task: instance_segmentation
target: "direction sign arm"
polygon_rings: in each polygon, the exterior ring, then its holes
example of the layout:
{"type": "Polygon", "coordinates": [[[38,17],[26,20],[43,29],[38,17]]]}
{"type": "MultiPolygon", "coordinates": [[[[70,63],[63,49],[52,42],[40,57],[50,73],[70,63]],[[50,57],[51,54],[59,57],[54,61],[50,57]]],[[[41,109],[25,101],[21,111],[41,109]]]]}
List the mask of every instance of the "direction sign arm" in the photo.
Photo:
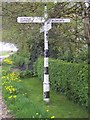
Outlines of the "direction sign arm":
{"type": "Polygon", "coordinates": [[[52,18],[49,20],[53,23],[66,23],[70,22],[70,19],[68,18],[63,18],[65,19],[61,18],[52,18]]]}
{"type": "Polygon", "coordinates": [[[44,17],[18,17],[17,20],[18,23],[44,23],[45,21],[44,17]]]}

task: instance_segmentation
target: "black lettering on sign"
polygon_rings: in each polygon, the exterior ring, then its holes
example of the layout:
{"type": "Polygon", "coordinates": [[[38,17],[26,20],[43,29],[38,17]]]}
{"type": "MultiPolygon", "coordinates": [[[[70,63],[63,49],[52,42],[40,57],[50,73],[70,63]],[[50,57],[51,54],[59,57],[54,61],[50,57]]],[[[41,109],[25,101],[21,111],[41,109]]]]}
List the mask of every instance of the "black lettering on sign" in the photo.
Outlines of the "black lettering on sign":
{"type": "Polygon", "coordinates": [[[44,55],[45,57],[49,57],[49,50],[48,49],[44,51],[44,55]]]}

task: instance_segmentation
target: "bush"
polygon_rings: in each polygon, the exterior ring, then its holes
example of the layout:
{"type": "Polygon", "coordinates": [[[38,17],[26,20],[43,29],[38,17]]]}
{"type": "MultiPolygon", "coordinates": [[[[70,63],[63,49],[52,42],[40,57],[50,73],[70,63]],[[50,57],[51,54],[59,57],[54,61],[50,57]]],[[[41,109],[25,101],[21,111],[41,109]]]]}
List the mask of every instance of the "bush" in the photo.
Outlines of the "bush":
{"type": "MultiPolygon", "coordinates": [[[[79,64],[66,62],[58,60],[50,59],[49,60],[49,69],[50,81],[52,89],[53,89],[61,94],[65,94],[68,98],[73,100],[73,101],[78,103],[82,105],[83,106],[89,107],[88,106],[88,65],[84,64],[79,64]]],[[[39,79],[43,80],[43,59],[41,58],[39,58],[36,62],[34,66],[35,74],[37,74],[39,78],[39,79]]]]}
{"type": "Polygon", "coordinates": [[[32,77],[33,74],[32,73],[30,70],[23,70],[25,71],[20,71],[20,76],[21,78],[25,78],[32,77]]]}
{"type": "Polygon", "coordinates": [[[18,67],[22,67],[20,68],[25,67],[24,69],[26,69],[29,61],[28,58],[26,58],[22,56],[21,56],[16,53],[17,54],[13,54],[11,57],[11,58],[14,62],[14,65],[18,67]]]}

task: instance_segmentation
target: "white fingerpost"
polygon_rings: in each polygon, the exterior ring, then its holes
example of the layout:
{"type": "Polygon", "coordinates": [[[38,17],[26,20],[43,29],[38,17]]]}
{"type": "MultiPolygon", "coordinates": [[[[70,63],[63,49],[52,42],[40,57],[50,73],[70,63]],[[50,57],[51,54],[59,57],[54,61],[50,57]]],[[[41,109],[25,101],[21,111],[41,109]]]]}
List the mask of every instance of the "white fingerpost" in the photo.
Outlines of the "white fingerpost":
{"type": "MultiPolygon", "coordinates": [[[[47,26],[47,22],[44,23],[44,28],[43,26],[44,30],[41,31],[44,31],[44,75],[43,88],[43,100],[47,103],[49,103],[50,99],[50,86],[49,77],[48,64],[49,51],[48,48],[48,33],[47,26]]],[[[46,21],[48,16],[47,11],[47,7],[45,4],[45,8],[44,15],[46,21]]]]}
{"type": "Polygon", "coordinates": [[[44,17],[18,17],[17,20],[18,23],[44,23],[44,24],[40,29],[40,33],[44,32],[44,73],[43,88],[43,100],[47,103],[49,103],[50,99],[50,87],[49,76],[49,72],[48,65],[49,67],[48,60],[49,56],[48,41],[48,32],[52,27],[52,23],[65,23],[70,22],[70,19],[66,18],[51,18],[47,19],[48,17],[47,11],[47,7],[45,3],[45,6],[44,17]]]}

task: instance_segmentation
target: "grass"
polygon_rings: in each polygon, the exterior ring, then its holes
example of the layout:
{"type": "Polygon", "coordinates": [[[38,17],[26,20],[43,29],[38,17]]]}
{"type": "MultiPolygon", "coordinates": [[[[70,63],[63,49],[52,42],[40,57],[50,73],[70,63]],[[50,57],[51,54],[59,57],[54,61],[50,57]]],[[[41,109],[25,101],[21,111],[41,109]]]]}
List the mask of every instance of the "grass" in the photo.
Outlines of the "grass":
{"type": "Polygon", "coordinates": [[[22,82],[20,83],[14,83],[14,87],[15,85],[19,90],[18,94],[17,95],[17,99],[13,101],[8,99],[8,93],[3,89],[3,96],[6,101],[6,103],[8,107],[11,111],[12,114],[16,116],[14,117],[21,118],[30,118],[35,117],[50,118],[51,116],[55,116],[57,118],[87,118],[88,116],[88,114],[86,110],[78,105],[78,104],[73,103],[73,102],[68,100],[64,95],[60,95],[52,90],[51,91],[51,98],[50,104],[46,105],[46,104],[47,103],[43,102],[42,89],[42,84],[40,80],[37,79],[39,78],[33,77],[29,78],[22,79],[22,82]],[[48,111],[48,112],[46,111],[47,109],[48,111]]]}
{"type": "Polygon", "coordinates": [[[51,90],[51,101],[49,105],[47,105],[43,102],[42,97],[42,85],[40,81],[36,78],[28,78],[30,79],[25,79],[23,80],[23,84],[24,88],[26,86],[28,97],[28,98],[32,100],[36,105],[41,106],[46,110],[48,109],[50,113],[50,115],[53,115],[57,117],[55,118],[82,118],[87,117],[87,112],[77,104],[73,103],[73,102],[68,100],[65,96],[61,95],[60,95],[57,93],[51,90]]]}

